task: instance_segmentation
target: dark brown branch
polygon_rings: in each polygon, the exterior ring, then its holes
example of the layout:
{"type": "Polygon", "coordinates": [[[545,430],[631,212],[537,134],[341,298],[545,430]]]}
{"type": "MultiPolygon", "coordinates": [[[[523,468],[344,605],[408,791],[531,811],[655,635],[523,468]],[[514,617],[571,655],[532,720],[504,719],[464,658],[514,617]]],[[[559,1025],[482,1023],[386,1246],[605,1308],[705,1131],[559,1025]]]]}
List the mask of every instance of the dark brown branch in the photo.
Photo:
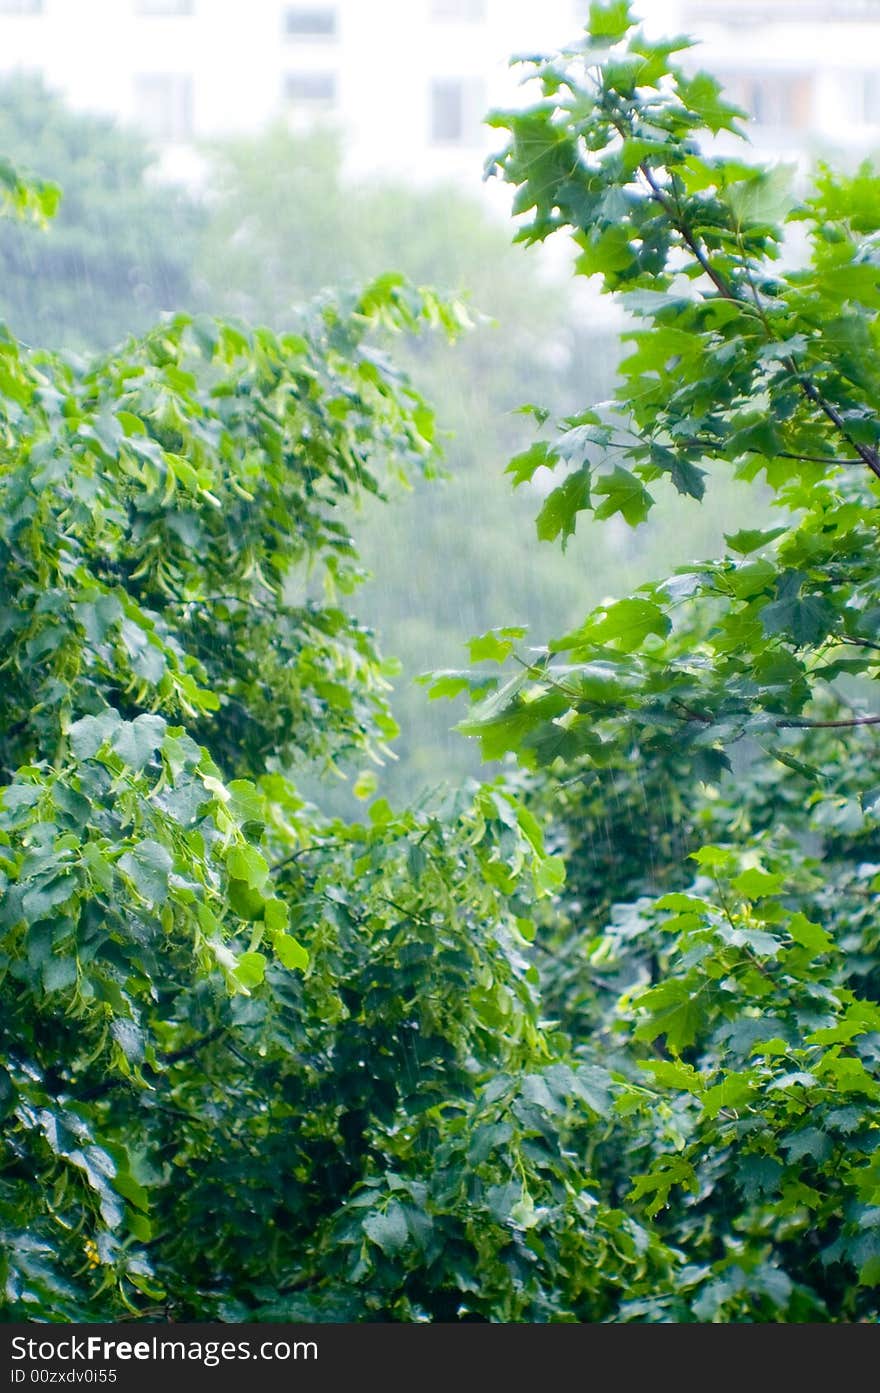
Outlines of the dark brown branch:
{"type": "Polygon", "coordinates": [[[406,908],[394,900],[386,896],[377,897],[383,902],[394,908],[401,914],[428,928],[432,927],[431,922],[426,918],[414,910],[406,908]]]}
{"type": "Polygon", "coordinates": [[[880,643],[865,638],[846,635],[834,636],[839,642],[867,648],[873,650],[880,651],[880,643]]]}
{"type": "Polygon", "coordinates": [[[300,849],[272,865],[269,870],[272,874],[308,855],[323,850],[336,849],[346,846],[347,842],[328,840],[320,843],[316,842],[300,849]]]}
{"type": "MultiPolygon", "coordinates": [[[[806,718],[783,718],[775,721],[774,726],[778,729],[840,729],[880,725],[880,715],[868,715],[830,720],[813,720],[806,718]]],[[[673,699],[674,704],[683,712],[687,720],[707,725],[715,724],[716,716],[695,710],[677,699],[673,699]]],[[[749,712],[729,713],[747,716],[749,712]]]]}
{"type": "Polygon", "coordinates": [[[651,189],[654,198],[663,208],[673,225],[682,237],[701,268],[724,298],[737,304],[746,309],[751,308],[736,295],[726,281],[714,268],[689,227],[675,208],[671,200],[655,179],[652,170],[646,163],[641,163],[640,169],[651,189]]]}
{"type": "Polygon", "coordinates": [[[833,405],[828,403],[810,380],[799,373],[792,359],[787,359],[785,364],[797,374],[799,383],[804,393],[810,401],[817,405],[826,416],[835,426],[876,476],[880,479],[880,455],[874,448],[863,445],[853,439],[846,428],[846,423],[833,405]]]}
{"type": "MultiPolygon", "coordinates": [[[[803,462],[817,463],[832,466],[861,466],[864,462],[860,457],[854,458],[842,458],[831,456],[810,455],[781,450],[775,452],[773,457],[782,458],[803,462]]],[[[704,440],[697,438],[691,438],[685,442],[690,447],[696,447],[708,453],[720,453],[726,448],[726,442],[719,440],[704,440]]],[[[761,455],[766,457],[767,451],[751,448],[742,453],[761,455]]]]}
{"type": "Polygon", "coordinates": [[[222,1026],[216,1026],[200,1038],[188,1046],[173,1052],[158,1056],[164,1065],[173,1065],[192,1058],[223,1034],[228,1027],[222,1026]]]}
{"type": "MultiPolygon", "coordinates": [[[[162,1065],[171,1066],[195,1057],[198,1053],[225,1033],[227,1027],[217,1026],[188,1046],[167,1054],[161,1054],[157,1057],[162,1065]]],[[[88,1102],[95,1101],[127,1083],[128,1079],[120,1078],[107,1079],[82,1092],[73,1095],[76,1102],[88,1102]]]]}
{"type": "Polygon", "coordinates": [[[880,715],[873,715],[869,716],[857,716],[845,719],[827,720],[794,719],[777,721],[776,726],[780,729],[788,728],[793,729],[829,729],[863,727],[880,725],[880,715]]]}

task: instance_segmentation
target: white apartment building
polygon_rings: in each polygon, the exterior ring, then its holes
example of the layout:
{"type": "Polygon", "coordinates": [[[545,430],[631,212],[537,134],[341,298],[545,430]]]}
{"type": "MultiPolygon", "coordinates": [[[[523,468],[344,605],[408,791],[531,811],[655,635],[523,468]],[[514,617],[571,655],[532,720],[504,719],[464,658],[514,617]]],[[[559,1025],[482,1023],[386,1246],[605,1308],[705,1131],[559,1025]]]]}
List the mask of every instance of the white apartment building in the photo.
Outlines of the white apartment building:
{"type": "MultiPolygon", "coordinates": [[[[487,108],[519,101],[518,73],[509,69],[510,54],[546,51],[578,35],[590,0],[246,0],[19,0],[0,0],[0,71],[36,71],[74,107],[101,111],[140,128],[162,148],[167,173],[193,174],[192,150],[200,140],[256,131],[281,115],[300,125],[328,121],[344,131],[349,171],[361,177],[381,172],[416,182],[454,179],[478,190],[483,157],[499,144],[499,136],[480,123],[487,108]]],[[[701,44],[685,61],[719,74],[734,101],[754,113],[753,140],[760,152],[792,156],[831,148],[859,154],[880,150],[880,0],[636,0],[635,8],[651,33],[692,33],[701,44]]]]}
{"type": "Polygon", "coordinates": [[[454,178],[479,185],[482,157],[499,143],[481,123],[486,108],[516,100],[519,78],[507,66],[511,51],[538,51],[566,41],[579,31],[584,0],[318,0],[79,0],[0,0],[0,72],[17,69],[37,72],[74,107],[104,112],[140,128],[164,148],[166,169],[186,171],[186,148],[201,140],[256,131],[282,114],[299,124],[324,120],[345,131],[349,168],[358,175],[381,171],[416,181],[454,178]]]}
{"type": "Polygon", "coordinates": [[[880,153],[880,0],[637,0],[637,8],[651,32],[688,33],[699,39],[699,47],[687,55],[686,63],[707,69],[722,81],[730,99],[753,115],[750,137],[759,154],[792,158],[832,152],[858,156],[880,153]]]}

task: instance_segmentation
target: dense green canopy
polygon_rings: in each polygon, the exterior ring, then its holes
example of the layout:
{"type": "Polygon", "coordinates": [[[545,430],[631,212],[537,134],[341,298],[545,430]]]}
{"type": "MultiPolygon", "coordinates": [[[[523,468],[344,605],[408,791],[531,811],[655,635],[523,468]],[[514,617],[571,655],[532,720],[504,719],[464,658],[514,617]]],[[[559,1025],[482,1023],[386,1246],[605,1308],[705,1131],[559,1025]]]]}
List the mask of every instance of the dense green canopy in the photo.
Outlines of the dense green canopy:
{"type": "MultiPolygon", "coordinates": [[[[492,118],[508,137],[496,170],[514,186],[522,241],[573,235],[582,273],[600,276],[638,318],[615,399],[564,418],[534,406],[540,440],[509,465],[515,485],[555,469],[537,523],[547,542],[612,517],[639,527],[660,491],[691,511],[726,469],[755,502],[754,526],[729,531],[725,553],[592,609],[572,631],[541,643],[507,620],[469,645],[473,670],[438,674],[431,694],[472,698],[463,730],[503,775],[396,809],[362,778],[363,820],[328,817],[302,796],[303,778],[376,758],[396,733],[376,638],[350,611],[361,565],[347,525],[355,496],[382,497],[387,480],[435,473],[433,413],[387,354],[391,335],[461,328],[462,310],[389,274],[349,299],[325,299],[278,332],[182,313],[101,358],[82,363],[0,338],[0,1111],[0,1284],[5,1319],[649,1321],[876,1321],[880,1260],[880,1005],[878,1001],[877,526],[880,467],[880,179],[825,172],[799,202],[771,171],[719,153],[712,137],[740,126],[714,80],[676,66],[681,43],[649,43],[622,0],[593,4],[585,40],[530,67],[544,92],[537,106],[492,118]],[[807,229],[811,261],[785,269],[778,253],[787,223],[807,229]],[[779,522],[764,525],[768,490],[779,522]]],[[[26,220],[51,215],[57,195],[1,168],[5,207],[26,220]]]]}

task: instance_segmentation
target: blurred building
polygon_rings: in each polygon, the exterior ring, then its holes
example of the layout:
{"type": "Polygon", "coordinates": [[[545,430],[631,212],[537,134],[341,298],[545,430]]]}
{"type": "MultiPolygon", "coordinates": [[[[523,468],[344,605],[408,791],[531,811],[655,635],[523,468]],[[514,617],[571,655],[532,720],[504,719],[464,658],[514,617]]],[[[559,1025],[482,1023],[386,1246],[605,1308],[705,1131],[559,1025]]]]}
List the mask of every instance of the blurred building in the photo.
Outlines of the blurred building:
{"type": "MultiPolygon", "coordinates": [[[[57,0],[0,0],[0,70],[23,69],[38,72],[75,107],[103,111],[139,127],[162,147],[167,170],[186,174],[197,141],[257,130],[281,114],[300,125],[323,119],[345,130],[350,170],[356,174],[389,173],[416,181],[454,178],[478,184],[481,159],[497,142],[481,122],[487,108],[517,100],[518,74],[508,66],[510,53],[544,51],[576,35],[589,9],[589,0],[296,0],[57,0]]],[[[824,145],[860,153],[880,145],[880,0],[636,0],[636,8],[652,32],[690,32],[701,40],[697,62],[721,75],[733,99],[753,113],[757,146],[785,155],[824,145]]]]}
{"type": "Polygon", "coordinates": [[[281,114],[302,125],[323,119],[345,130],[350,168],[359,174],[383,171],[414,180],[459,179],[478,184],[482,156],[493,148],[493,135],[481,123],[487,107],[516,100],[518,79],[507,64],[512,51],[547,49],[576,35],[586,6],[577,0],[376,0],[173,0],[0,0],[0,70],[23,69],[39,73],[74,106],[109,113],[140,128],[163,147],[166,168],[186,172],[188,151],[197,141],[257,130],[281,114]]]}
{"type": "MultiPolygon", "coordinates": [[[[421,179],[473,174],[475,153],[491,149],[492,137],[480,124],[485,108],[516,99],[516,75],[507,67],[510,52],[543,50],[576,34],[589,0],[306,0],[293,4],[277,0],[118,0],[0,0],[0,68],[38,71],[75,106],[101,110],[137,125],[165,147],[186,146],[206,138],[257,129],[283,112],[298,122],[333,119],[350,134],[352,167],[364,172],[380,169],[421,179]]],[[[722,76],[733,98],[754,113],[757,142],[784,153],[815,141],[858,151],[880,142],[880,0],[641,0],[637,8],[652,30],[691,32],[701,40],[699,62],[722,76]]]]}
{"type": "Polygon", "coordinates": [[[714,73],[722,82],[730,98],[753,116],[750,138],[759,153],[794,158],[832,152],[857,158],[880,151],[880,0],[637,0],[637,8],[652,32],[693,34],[701,42],[686,61],[714,73]]]}

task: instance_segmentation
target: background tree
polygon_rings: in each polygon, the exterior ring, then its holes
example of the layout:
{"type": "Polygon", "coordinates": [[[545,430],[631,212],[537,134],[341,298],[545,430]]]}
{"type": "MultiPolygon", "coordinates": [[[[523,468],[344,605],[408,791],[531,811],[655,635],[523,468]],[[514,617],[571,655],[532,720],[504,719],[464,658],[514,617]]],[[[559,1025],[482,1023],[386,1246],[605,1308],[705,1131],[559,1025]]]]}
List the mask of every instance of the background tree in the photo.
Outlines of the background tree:
{"type": "MultiPolygon", "coordinates": [[[[0,1172],[0,1249],[7,1315],[175,1318],[730,1321],[875,1321],[880,1262],[880,1006],[877,1001],[876,568],[880,184],[868,169],[849,179],[822,173],[815,195],[781,210],[811,235],[811,265],[780,270],[779,174],[719,156],[706,137],[738,123],[712,79],[676,67],[677,44],[649,43],[619,0],[593,5],[586,41],[535,66],[544,100],[496,120],[511,136],[497,166],[518,189],[526,242],[570,229],[582,260],[639,318],[614,404],[537,418],[542,435],[509,466],[515,483],[556,470],[539,512],[540,537],[568,542],[585,513],[639,525],[661,489],[693,510],[723,469],[743,480],[749,527],[728,525],[725,553],[593,607],[578,626],[534,649],[516,622],[471,641],[476,674],[441,673],[436,695],[471,690],[476,705],[464,725],[492,764],[516,756],[519,772],[399,811],[378,797],[358,822],[327,816],[303,798],[302,778],[369,760],[395,732],[375,639],[347,606],[361,570],[348,525],[352,498],[383,493],[387,478],[434,471],[432,412],[384,352],[383,333],[460,324],[461,314],[394,274],[279,331],[181,315],[89,364],[1,340],[3,632],[0,959],[5,1164],[0,1172]],[[764,526],[765,489],[778,507],[778,527],[764,526]]],[[[3,168],[6,204],[45,216],[55,197],[3,168]]]]}
{"type": "MultiPolygon", "coordinates": [[[[545,850],[537,821],[500,785],[399,814],[379,798],[364,824],[330,820],[302,799],[293,776],[382,745],[392,731],[381,662],[370,634],[342,605],[358,579],[357,557],[337,507],[355,491],[379,492],[385,472],[432,469],[432,413],[369,339],[371,328],[456,327],[457,315],[434,297],[386,277],[343,309],[327,302],[292,335],[182,315],[86,365],[0,339],[0,553],[3,690],[0,702],[0,1100],[4,1125],[0,1188],[0,1271],[4,1319],[227,1319],[602,1319],[632,1287],[648,1290],[676,1259],[623,1213],[585,1196],[577,1141],[611,1106],[613,1083],[603,1071],[568,1063],[541,1021],[536,974],[527,957],[532,905],[558,887],[564,870],[545,850]],[[291,604],[291,578],[305,570],[317,590],[291,604]]],[[[50,212],[54,191],[29,187],[4,166],[3,184],[13,208],[50,212]]]]}
{"type": "MultiPolygon", "coordinates": [[[[468,744],[451,735],[448,708],[426,704],[412,680],[424,670],[462,665],[462,638],[482,632],[501,611],[526,624],[562,629],[574,622],[585,601],[639,581],[672,562],[712,549],[734,502],[725,492],[707,509],[685,552],[677,533],[659,524],[633,546],[623,530],[574,547],[569,566],[527,532],[535,498],[511,496],[493,463],[528,445],[528,426],[513,409],[532,396],[561,413],[579,402],[586,383],[597,397],[610,394],[617,354],[615,337],[569,307],[558,280],[509,247],[508,230],[475,199],[452,188],[420,189],[379,182],[361,186],[343,175],[341,139],[327,131],[295,136],[284,127],[206,150],[205,184],[198,201],[158,177],[151,149],[141,138],[100,118],[70,111],[34,79],[15,78],[0,90],[0,148],[64,184],[64,203],[46,235],[37,239],[11,224],[2,228],[4,279],[0,311],[24,340],[58,348],[101,349],[153,323],[164,310],[200,307],[289,330],[303,301],[333,286],[362,284],[394,265],[413,279],[467,293],[479,325],[453,353],[437,341],[414,340],[395,349],[436,406],[451,481],[425,494],[418,482],[391,512],[368,505],[352,521],[367,568],[380,579],[360,591],[356,608],[402,663],[391,704],[402,731],[396,758],[382,770],[382,788],[392,796],[412,795],[426,782],[457,778],[478,768],[468,744]]],[[[336,806],[352,808],[351,790],[337,784],[336,806]]]]}
{"type": "Polygon", "coordinates": [[[201,216],[196,203],[170,186],[155,184],[154,153],[140,136],[92,114],[72,112],[36,78],[17,74],[0,82],[0,148],[9,159],[64,187],[64,200],[45,235],[37,237],[13,222],[0,224],[0,315],[24,341],[45,347],[83,349],[107,348],[130,333],[139,333],[158,320],[160,312],[194,307],[193,261],[201,216]]]}
{"type": "MultiPolygon", "coordinates": [[[[854,912],[854,899],[876,890],[875,865],[858,862],[876,837],[877,528],[880,427],[877,420],[880,182],[867,166],[851,178],[821,171],[814,194],[796,204],[777,172],[719,156],[709,137],[738,130],[739,117],[707,74],[686,75],[671,59],[684,42],[651,43],[636,29],[626,0],[593,5],[585,42],[531,66],[545,97],[533,110],[497,117],[511,136],[497,169],[517,187],[524,242],[570,231],[580,251],[578,271],[599,277],[639,318],[614,405],[584,410],[514,467],[517,483],[548,462],[564,476],[543,507],[564,542],[584,512],[640,525],[654,504],[653,488],[670,484],[691,508],[705,496],[707,463],[722,461],[748,482],[763,473],[780,514],[777,526],[731,530],[725,554],[595,608],[574,631],[522,656],[506,685],[485,676],[473,684],[480,704],[464,726],[492,760],[509,751],[537,774],[541,800],[562,817],[562,840],[585,898],[570,903],[570,923],[584,932],[554,978],[581,1055],[610,1048],[626,1076],[650,1080],[633,1130],[623,1126],[603,1155],[612,1195],[637,1174],[630,1196],[694,1265],[679,1290],[626,1308],[641,1319],[871,1319],[877,1280],[878,1025],[872,916],[854,912]],[[622,789],[624,818],[637,817],[639,784],[652,791],[676,790],[652,863],[616,867],[610,888],[630,901],[610,909],[589,829],[609,820],[618,846],[640,840],[644,823],[622,836],[613,800],[622,789]],[[804,269],[779,269],[780,215],[808,230],[813,256],[804,269]],[[691,851],[700,871],[694,885],[679,857],[703,832],[724,840],[691,851]],[[731,787],[729,752],[740,749],[752,774],[731,787]],[[770,795],[759,762],[776,761],[770,795]],[[815,855],[824,845],[829,859],[826,881],[815,855]]],[[[516,648],[514,634],[488,636],[478,656],[504,662],[516,648]]]]}
{"type": "Polygon", "coordinates": [[[575,407],[585,389],[599,397],[610,395],[618,354],[615,333],[596,326],[566,299],[557,271],[534,266],[509,241],[508,229],[472,197],[452,187],[420,189],[376,181],[361,185],[343,175],[341,140],[329,131],[296,136],[280,125],[266,135],[216,146],[212,153],[211,209],[200,262],[214,304],[276,326],[289,323],[293,305],[327,285],[362,281],[393,265],[417,284],[426,282],[466,298],[478,317],[475,329],[451,351],[442,342],[421,339],[397,350],[436,407],[451,482],[425,491],[419,484],[392,511],[370,508],[354,523],[367,567],[378,579],[361,593],[359,612],[384,635],[403,667],[392,704],[402,728],[398,763],[382,773],[383,790],[413,794],[427,780],[458,777],[477,769],[466,744],[451,734],[447,709],[427,706],[411,681],[426,669],[461,667],[463,635],[482,633],[500,612],[525,625],[565,627],[575,621],[585,601],[648,577],[656,568],[713,548],[739,499],[722,486],[721,496],[696,523],[683,552],[681,539],[659,525],[631,546],[624,531],[574,542],[569,566],[550,552],[528,526],[535,496],[512,496],[494,465],[529,444],[525,421],[516,412],[524,400],[536,400],[558,414],[575,407]]]}

